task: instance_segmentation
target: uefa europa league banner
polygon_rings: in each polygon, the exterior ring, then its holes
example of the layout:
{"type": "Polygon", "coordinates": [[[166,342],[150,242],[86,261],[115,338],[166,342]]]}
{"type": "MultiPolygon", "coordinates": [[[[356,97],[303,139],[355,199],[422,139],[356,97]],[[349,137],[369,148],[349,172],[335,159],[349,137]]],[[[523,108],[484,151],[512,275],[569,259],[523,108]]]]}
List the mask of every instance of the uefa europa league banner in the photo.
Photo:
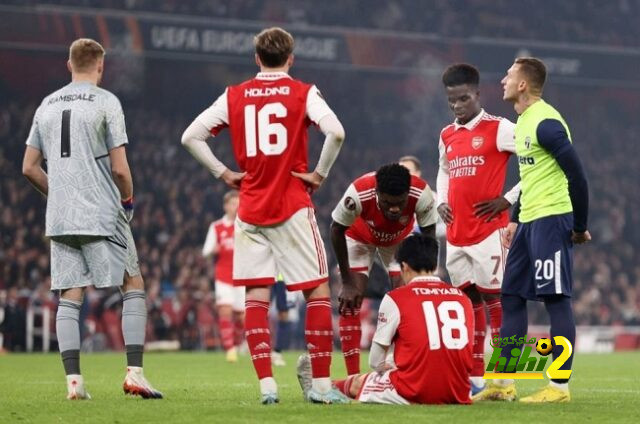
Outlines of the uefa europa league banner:
{"type": "MultiPolygon", "coordinates": [[[[555,45],[549,42],[480,38],[450,39],[436,35],[386,32],[372,30],[284,25],[296,38],[296,66],[403,74],[415,74],[439,76],[445,66],[453,62],[467,61],[477,65],[482,73],[491,78],[500,78],[516,56],[530,55],[542,58],[555,82],[582,85],[640,88],[640,50],[628,48],[608,48],[586,45],[555,45]]],[[[80,37],[94,37],[112,52],[149,58],[211,62],[244,63],[251,59],[254,35],[267,24],[200,17],[177,16],[112,10],[40,5],[31,7],[13,6],[0,6],[0,49],[52,52],[66,50],[71,41],[80,37]]]]}

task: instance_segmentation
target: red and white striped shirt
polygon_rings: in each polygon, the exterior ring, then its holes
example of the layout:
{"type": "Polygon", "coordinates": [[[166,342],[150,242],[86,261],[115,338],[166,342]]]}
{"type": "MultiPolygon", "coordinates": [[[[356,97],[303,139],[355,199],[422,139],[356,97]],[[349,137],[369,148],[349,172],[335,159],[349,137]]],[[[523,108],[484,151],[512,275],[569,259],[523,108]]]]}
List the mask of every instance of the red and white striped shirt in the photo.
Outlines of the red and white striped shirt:
{"type": "Polygon", "coordinates": [[[350,228],[346,231],[347,236],[357,241],[378,246],[388,246],[398,244],[412,232],[416,219],[419,227],[425,227],[436,223],[435,199],[432,192],[427,183],[418,177],[412,176],[408,202],[399,220],[393,221],[386,218],[380,209],[377,201],[375,173],[372,172],[364,175],[355,180],[348,188],[332,213],[332,219],[337,223],[350,228]]]}

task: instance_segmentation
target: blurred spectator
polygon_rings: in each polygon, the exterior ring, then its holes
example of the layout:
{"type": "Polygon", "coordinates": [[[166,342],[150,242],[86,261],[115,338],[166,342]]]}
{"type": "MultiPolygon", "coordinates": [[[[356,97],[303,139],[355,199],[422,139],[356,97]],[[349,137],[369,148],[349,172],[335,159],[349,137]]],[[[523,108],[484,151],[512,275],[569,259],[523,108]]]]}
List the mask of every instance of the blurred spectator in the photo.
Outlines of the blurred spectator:
{"type": "MultiPolygon", "coordinates": [[[[236,82],[256,71],[252,66],[185,64],[180,84],[169,86],[165,82],[177,72],[170,64],[153,62],[144,84],[144,96],[123,101],[130,143],[127,151],[133,172],[137,207],[132,226],[147,287],[148,341],[177,340],[183,348],[214,349],[219,345],[211,282],[213,263],[200,257],[208,223],[221,214],[221,198],[227,188],[204,171],[178,143],[190,116],[204,109],[231,76],[236,82]],[[206,81],[220,86],[202,87],[191,81],[206,81]]],[[[640,128],[634,115],[640,102],[640,91],[550,84],[544,97],[565,112],[577,148],[587,170],[591,192],[590,228],[595,241],[576,250],[574,272],[576,321],[580,325],[640,325],[640,174],[640,169],[635,165],[640,128]]],[[[47,3],[262,20],[287,23],[333,25],[434,33],[455,37],[483,36],[540,39],[634,46],[640,38],[640,27],[626,17],[639,15],[638,3],[624,0],[608,2],[553,2],[556,12],[553,20],[541,16],[542,3],[468,0],[419,2],[406,0],[384,1],[347,0],[340,2],[287,2],[283,0],[237,1],[67,0],[47,3]]],[[[437,169],[437,141],[439,129],[451,120],[446,104],[435,99],[442,86],[437,76],[425,77],[358,72],[320,71],[302,68],[295,71],[297,78],[315,80],[344,123],[347,134],[346,144],[326,183],[314,196],[319,224],[326,237],[332,209],[351,180],[365,172],[408,153],[418,156],[423,164],[423,177],[434,183],[437,169]]],[[[56,310],[56,296],[49,292],[49,247],[44,235],[44,201],[21,175],[21,157],[38,99],[28,99],[0,83],[0,183],[0,308],[4,308],[4,346],[12,350],[25,350],[25,310],[32,303],[56,310]]],[[[118,292],[87,291],[86,348],[120,347],[118,292]]],[[[487,110],[513,117],[513,111],[499,99],[497,84],[484,91],[487,110]]],[[[233,164],[227,135],[213,141],[216,153],[226,163],[233,164]]],[[[530,322],[542,325],[545,313],[533,305],[530,322]]],[[[322,144],[312,136],[309,142],[313,164],[322,144]]],[[[376,280],[376,290],[387,284],[383,276],[376,280]]],[[[17,4],[35,4],[41,1],[11,1],[17,4]]],[[[109,70],[104,85],[109,88],[109,70]]]]}

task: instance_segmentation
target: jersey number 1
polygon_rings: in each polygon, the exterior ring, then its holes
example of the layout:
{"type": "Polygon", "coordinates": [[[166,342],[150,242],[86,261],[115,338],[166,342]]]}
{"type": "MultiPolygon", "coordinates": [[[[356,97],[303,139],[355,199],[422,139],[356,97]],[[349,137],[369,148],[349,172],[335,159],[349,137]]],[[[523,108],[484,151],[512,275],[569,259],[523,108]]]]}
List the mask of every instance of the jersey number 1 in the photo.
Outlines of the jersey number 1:
{"type": "Polygon", "coordinates": [[[428,334],[430,349],[437,350],[441,348],[441,339],[447,349],[456,350],[463,349],[468,343],[469,339],[463,305],[459,302],[455,301],[444,301],[439,304],[436,313],[436,309],[432,301],[424,301],[422,304],[428,334]],[[455,313],[455,317],[451,318],[451,312],[455,313]],[[456,329],[456,334],[453,333],[456,329]]]}
{"type": "Polygon", "coordinates": [[[68,158],[70,155],[70,125],[71,111],[71,109],[63,110],[62,116],[61,131],[61,158],[68,158]]]}
{"type": "Polygon", "coordinates": [[[258,148],[264,155],[279,155],[287,148],[287,129],[282,123],[274,122],[270,122],[272,116],[279,118],[285,118],[287,114],[287,110],[283,104],[279,102],[265,104],[256,114],[256,105],[247,105],[244,109],[246,152],[247,157],[256,157],[258,148]],[[271,136],[275,136],[275,143],[271,143],[271,136]],[[256,123],[256,115],[257,117],[257,126],[256,123]]]}

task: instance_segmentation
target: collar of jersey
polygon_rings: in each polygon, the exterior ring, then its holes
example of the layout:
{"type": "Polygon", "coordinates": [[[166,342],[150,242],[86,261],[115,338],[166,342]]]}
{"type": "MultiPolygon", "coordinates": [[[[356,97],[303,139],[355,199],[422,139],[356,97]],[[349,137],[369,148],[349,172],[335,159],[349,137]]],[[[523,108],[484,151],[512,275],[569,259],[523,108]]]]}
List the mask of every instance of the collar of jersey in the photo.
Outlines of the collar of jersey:
{"type": "Polygon", "coordinates": [[[256,78],[256,79],[265,80],[275,80],[284,78],[288,78],[291,79],[291,76],[289,75],[285,72],[277,71],[279,72],[261,72],[257,73],[256,78]]]}
{"type": "Polygon", "coordinates": [[[413,278],[409,283],[409,284],[413,283],[426,282],[439,282],[442,280],[437,276],[420,276],[413,278]]]}
{"type": "Polygon", "coordinates": [[[461,128],[465,128],[468,130],[472,130],[480,121],[483,117],[485,113],[484,109],[481,109],[480,113],[475,117],[471,120],[465,124],[459,124],[456,119],[454,122],[454,128],[456,131],[461,128]]]}

